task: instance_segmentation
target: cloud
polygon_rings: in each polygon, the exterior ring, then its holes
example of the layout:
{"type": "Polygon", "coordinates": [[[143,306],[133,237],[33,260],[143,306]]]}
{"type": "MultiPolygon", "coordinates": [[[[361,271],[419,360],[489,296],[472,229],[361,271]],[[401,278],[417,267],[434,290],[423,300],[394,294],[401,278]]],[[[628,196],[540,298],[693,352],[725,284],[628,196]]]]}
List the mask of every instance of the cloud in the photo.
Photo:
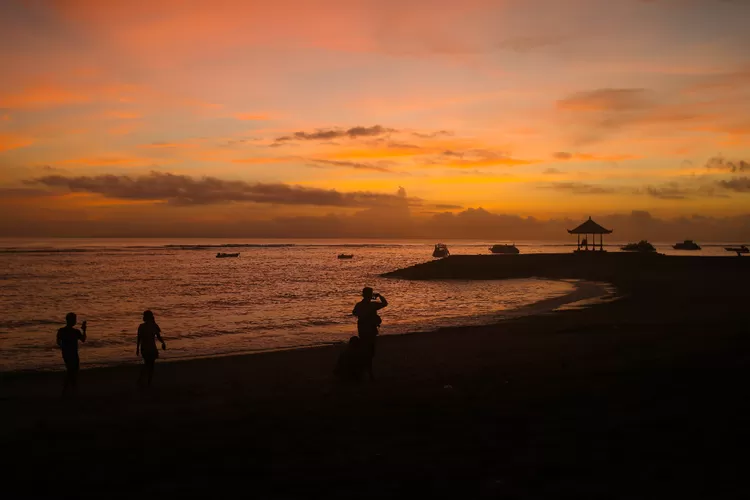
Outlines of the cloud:
{"type": "Polygon", "coordinates": [[[434,205],[429,205],[428,208],[433,208],[437,210],[458,210],[463,209],[463,206],[459,205],[451,204],[432,204],[434,205]]]}
{"type": "Polygon", "coordinates": [[[206,205],[233,202],[245,202],[290,205],[309,205],[339,207],[372,207],[417,200],[417,198],[407,198],[400,193],[396,195],[360,191],[350,192],[303,187],[279,183],[274,184],[252,183],[236,180],[224,180],[212,177],[195,178],[167,173],[151,172],[150,174],[137,177],[110,175],[67,177],[60,175],[45,176],[26,181],[28,185],[42,185],[54,188],[61,188],[76,192],[90,192],[114,199],[163,201],[178,205],[206,205]]]}
{"type": "Polygon", "coordinates": [[[447,150],[442,153],[442,155],[448,157],[452,157],[463,158],[464,154],[465,153],[459,153],[451,150],[447,150]]]}
{"type": "Polygon", "coordinates": [[[750,163],[744,160],[734,161],[725,160],[723,157],[711,157],[706,163],[706,168],[712,170],[721,170],[733,173],[750,171],[750,163]]]}
{"type": "Polygon", "coordinates": [[[559,169],[553,168],[548,168],[543,171],[543,175],[561,175],[565,172],[560,171],[559,169]]]}
{"type": "Polygon", "coordinates": [[[688,190],[681,188],[675,183],[671,183],[666,185],[658,187],[651,186],[647,186],[646,193],[650,196],[661,199],[670,200],[682,200],[687,199],[690,192],[688,190]]]}
{"type": "Polygon", "coordinates": [[[413,132],[412,135],[418,138],[427,139],[431,139],[443,136],[453,136],[454,132],[446,130],[439,130],[439,131],[428,133],[413,132]]]}
{"type": "Polygon", "coordinates": [[[13,199],[21,199],[53,196],[56,194],[48,190],[27,188],[0,187],[0,200],[13,199]]]}
{"type": "Polygon", "coordinates": [[[574,155],[572,153],[566,152],[555,152],[554,154],[553,152],[553,157],[560,160],[568,160],[572,159],[574,155]]]}
{"type": "Polygon", "coordinates": [[[555,159],[565,161],[571,160],[584,161],[595,161],[614,162],[635,159],[639,157],[632,155],[599,155],[583,153],[557,152],[552,154],[555,159]]]}
{"type": "Polygon", "coordinates": [[[313,161],[319,165],[327,165],[337,167],[343,167],[361,170],[367,170],[385,173],[393,173],[393,171],[385,166],[383,165],[390,165],[392,162],[379,162],[376,164],[360,162],[314,159],[313,161]]]}
{"type": "Polygon", "coordinates": [[[294,140],[329,140],[347,137],[349,138],[372,137],[383,135],[395,132],[395,129],[385,128],[379,125],[368,127],[358,126],[347,129],[319,129],[314,132],[306,132],[302,131],[296,132],[292,135],[279,137],[275,141],[280,142],[294,140]]]}
{"type": "Polygon", "coordinates": [[[618,191],[616,188],[598,185],[574,182],[558,182],[547,186],[542,186],[543,189],[551,189],[559,191],[565,191],[580,195],[593,195],[612,194],[618,191]]]}
{"type": "Polygon", "coordinates": [[[425,163],[429,165],[437,165],[452,168],[462,168],[460,169],[504,166],[512,166],[525,165],[535,163],[535,160],[526,160],[515,158],[506,152],[500,152],[483,149],[471,149],[464,151],[445,150],[437,157],[427,159],[425,163]]]}
{"type": "Polygon", "coordinates": [[[648,93],[646,89],[640,88],[631,88],[619,89],[606,88],[590,91],[580,92],[558,101],[557,104],[558,109],[569,111],[611,111],[624,112],[636,110],[641,110],[651,107],[652,103],[648,98],[648,93]]]}
{"type": "Polygon", "coordinates": [[[744,177],[737,177],[730,180],[723,180],[716,182],[722,188],[737,192],[744,193],[750,192],[750,177],[742,176],[744,177]]]}

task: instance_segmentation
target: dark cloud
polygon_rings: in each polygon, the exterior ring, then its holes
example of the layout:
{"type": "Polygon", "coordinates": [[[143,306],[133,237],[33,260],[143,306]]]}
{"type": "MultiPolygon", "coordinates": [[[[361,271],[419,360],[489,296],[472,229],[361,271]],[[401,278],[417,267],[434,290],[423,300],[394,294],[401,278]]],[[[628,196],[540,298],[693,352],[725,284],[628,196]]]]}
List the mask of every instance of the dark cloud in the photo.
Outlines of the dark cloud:
{"type": "Polygon", "coordinates": [[[429,205],[430,208],[433,208],[437,210],[458,210],[463,209],[463,206],[459,205],[449,204],[436,204],[432,205],[429,205]]]}
{"type": "Polygon", "coordinates": [[[302,131],[296,132],[292,135],[277,137],[276,142],[284,142],[292,140],[316,140],[323,141],[347,137],[349,138],[372,137],[388,134],[396,131],[393,129],[383,127],[379,125],[368,127],[358,126],[347,129],[320,129],[313,132],[306,132],[302,131]]]}
{"type": "Polygon", "coordinates": [[[451,157],[455,157],[462,158],[464,155],[464,153],[461,153],[450,150],[447,150],[442,153],[443,156],[451,157]]]}
{"type": "Polygon", "coordinates": [[[387,146],[388,148],[403,149],[421,149],[421,147],[420,146],[408,143],[396,142],[389,142],[387,146]]]}
{"type": "Polygon", "coordinates": [[[636,110],[640,110],[651,107],[652,103],[648,97],[648,90],[641,88],[633,88],[619,89],[606,88],[590,91],[580,92],[558,101],[557,105],[558,109],[566,110],[585,111],[611,111],[624,112],[636,110]]]}
{"type": "Polygon", "coordinates": [[[56,193],[41,189],[27,188],[0,187],[0,201],[8,199],[13,199],[32,198],[39,197],[54,196],[56,193]]]}
{"type": "Polygon", "coordinates": [[[687,199],[690,192],[687,190],[680,187],[675,183],[657,187],[651,186],[647,186],[645,192],[650,196],[661,199],[672,200],[682,200],[687,199]]]}
{"type": "Polygon", "coordinates": [[[722,188],[737,192],[744,193],[750,192],[750,178],[745,176],[741,177],[736,177],[730,180],[722,180],[717,183],[722,188]]]}
{"type": "Polygon", "coordinates": [[[152,172],[148,175],[136,177],[110,175],[67,177],[59,175],[41,177],[25,182],[31,185],[39,184],[54,188],[63,188],[71,191],[96,193],[109,198],[162,201],[178,205],[204,205],[234,202],[246,202],[291,205],[310,205],[340,207],[361,207],[380,206],[403,202],[406,196],[367,192],[344,192],[282,184],[249,183],[242,181],[232,181],[209,177],[197,179],[187,176],[156,172],[152,172]]]}
{"type": "Polygon", "coordinates": [[[733,173],[750,171],[750,163],[743,160],[735,161],[730,161],[720,157],[713,157],[708,160],[706,164],[706,169],[721,170],[733,173]]]}
{"type": "Polygon", "coordinates": [[[446,130],[440,130],[435,132],[429,133],[424,133],[414,132],[412,135],[419,138],[425,139],[429,139],[436,138],[442,136],[453,136],[454,132],[446,130]]]}
{"type": "Polygon", "coordinates": [[[552,154],[554,158],[562,160],[568,160],[572,159],[574,155],[572,153],[566,152],[556,152],[552,154]]]}
{"type": "Polygon", "coordinates": [[[385,173],[393,173],[393,171],[386,166],[392,164],[389,162],[379,162],[375,164],[371,163],[344,161],[326,160],[313,160],[317,166],[326,166],[343,167],[361,170],[367,170],[385,173]]]}
{"type": "Polygon", "coordinates": [[[551,189],[559,191],[565,191],[580,195],[592,195],[611,194],[617,192],[617,189],[610,187],[592,184],[573,182],[559,182],[544,186],[541,187],[545,189],[551,189]]]}
{"type": "Polygon", "coordinates": [[[558,169],[554,168],[547,168],[541,173],[544,175],[560,175],[564,173],[558,169]]]}

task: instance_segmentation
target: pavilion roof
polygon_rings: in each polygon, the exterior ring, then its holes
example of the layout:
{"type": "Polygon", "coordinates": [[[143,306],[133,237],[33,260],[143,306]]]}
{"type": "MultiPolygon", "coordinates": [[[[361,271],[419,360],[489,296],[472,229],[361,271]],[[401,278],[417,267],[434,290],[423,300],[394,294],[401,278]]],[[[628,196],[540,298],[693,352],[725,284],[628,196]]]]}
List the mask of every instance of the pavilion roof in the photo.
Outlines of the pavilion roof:
{"type": "Polygon", "coordinates": [[[568,230],[568,233],[573,234],[610,234],[614,231],[606,229],[594,221],[589,216],[589,219],[579,226],[572,230],[568,230]]]}

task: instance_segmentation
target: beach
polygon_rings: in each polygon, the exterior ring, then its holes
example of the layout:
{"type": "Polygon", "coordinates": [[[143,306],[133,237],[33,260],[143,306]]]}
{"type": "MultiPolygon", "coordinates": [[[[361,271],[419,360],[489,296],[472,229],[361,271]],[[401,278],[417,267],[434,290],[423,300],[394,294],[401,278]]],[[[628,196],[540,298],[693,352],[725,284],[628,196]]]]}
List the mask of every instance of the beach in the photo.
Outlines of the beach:
{"type": "MultiPolygon", "coordinates": [[[[747,412],[748,350],[745,285],[750,274],[750,260],[744,258],[569,254],[522,256],[455,256],[402,270],[390,276],[422,280],[527,278],[578,279],[611,283],[618,289],[619,299],[585,308],[508,319],[497,324],[381,337],[375,362],[376,381],[353,387],[336,384],[331,373],[341,348],[334,346],[156,364],[155,386],[145,394],[136,390],[137,366],[123,366],[82,371],[78,396],[70,400],[60,399],[61,373],[3,373],[0,404],[3,465],[8,490],[27,496],[102,494],[110,497],[140,495],[238,495],[262,498],[381,498],[398,495],[523,498],[741,498],[750,493],[741,457],[750,437],[744,421],[747,412]]],[[[438,297],[425,297],[425,307],[450,307],[438,297]]]]}

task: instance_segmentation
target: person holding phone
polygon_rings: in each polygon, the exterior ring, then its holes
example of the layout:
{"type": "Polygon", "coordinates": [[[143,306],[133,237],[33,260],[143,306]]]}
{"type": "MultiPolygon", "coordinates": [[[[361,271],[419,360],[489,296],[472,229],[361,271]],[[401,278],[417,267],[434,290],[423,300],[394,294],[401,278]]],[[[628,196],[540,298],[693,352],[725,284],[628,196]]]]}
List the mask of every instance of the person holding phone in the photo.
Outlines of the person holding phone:
{"type": "Polygon", "coordinates": [[[162,346],[162,350],[166,350],[166,345],[160,334],[160,327],[156,324],[154,314],[149,309],[143,313],[143,323],[138,327],[137,340],[136,355],[141,354],[144,361],[143,367],[139,376],[139,385],[143,387],[145,377],[147,380],[147,385],[150,386],[152,381],[156,359],[159,357],[155,339],[158,339],[162,346]]]}
{"type": "Polygon", "coordinates": [[[355,305],[352,314],[357,317],[358,334],[361,341],[363,351],[370,380],[374,380],[372,364],[375,352],[375,343],[382,321],[377,312],[388,305],[387,299],[378,293],[374,293],[373,289],[369,287],[365,287],[362,292],[363,299],[355,305]]]}
{"type": "Polygon", "coordinates": [[[57,335],[57,345],[61,350],[66,369],[66,374],[64,384],[63,393],[67,394],[77,387],[77,378],[79,370],[80,362],[78,351],[78,341],[85,342],[86,338],[87,323],[84,320],[81,326],[81,330],[74,328],[77,322],[77,317],[75,313],[71,312],[66,315],[66,326],[58,330],[57,335]]]}

